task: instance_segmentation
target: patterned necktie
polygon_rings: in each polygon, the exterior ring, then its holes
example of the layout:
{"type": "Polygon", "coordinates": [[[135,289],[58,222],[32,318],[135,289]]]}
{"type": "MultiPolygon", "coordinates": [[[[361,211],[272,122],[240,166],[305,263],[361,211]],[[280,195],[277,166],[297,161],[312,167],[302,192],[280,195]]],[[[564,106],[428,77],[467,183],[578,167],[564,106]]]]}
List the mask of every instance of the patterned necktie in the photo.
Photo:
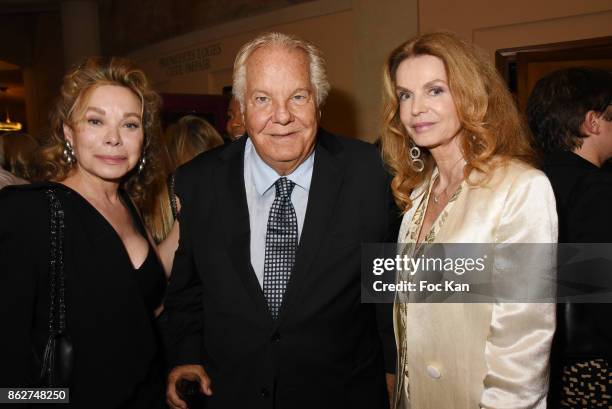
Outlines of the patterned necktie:
{"type": "Polygon", "coordinates": [[[295,258],[298,241],[298,225],[295,210],[291,201],[291,193],[296,184],[285,177],[281,177],[275,183],[276,195],[270,210],[266,233],[263,290],[271,313],[275,320],[278,316],[287,283],[290,277],[291,271],[295,263],[295,258]]]}

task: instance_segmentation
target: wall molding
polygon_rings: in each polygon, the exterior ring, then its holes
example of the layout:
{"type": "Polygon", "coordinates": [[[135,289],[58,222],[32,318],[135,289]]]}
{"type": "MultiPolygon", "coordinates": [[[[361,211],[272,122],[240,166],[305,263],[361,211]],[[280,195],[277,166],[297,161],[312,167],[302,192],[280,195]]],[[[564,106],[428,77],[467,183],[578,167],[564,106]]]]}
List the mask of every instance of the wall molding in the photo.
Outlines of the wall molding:
{"type": "Polygon", "coordinates": [[[127,53],[127,56],[135,60],[140,60],[150,58],[152,54],[159,55],[183,51],[204,43],[209,43],[251,31],[263,30],[269,27],[341,12],[352,10],[352,0],[317,0],[314,1],[287,7],[279,10],[244,18],[204,29],[194,31],[127,53]]]}

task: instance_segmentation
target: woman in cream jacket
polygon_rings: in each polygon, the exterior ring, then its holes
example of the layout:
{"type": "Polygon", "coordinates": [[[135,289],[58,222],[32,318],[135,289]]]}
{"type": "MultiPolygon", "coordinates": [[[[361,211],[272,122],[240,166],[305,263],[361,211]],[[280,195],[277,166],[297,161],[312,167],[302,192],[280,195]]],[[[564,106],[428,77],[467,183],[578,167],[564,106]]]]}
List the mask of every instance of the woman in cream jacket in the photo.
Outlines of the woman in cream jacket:
{"type": "MultiPolygon", "coordinates": [[[[488,60],[470,45],[450,33],[433,33],[417,37],[399,46],[389,56],[384,71],[385,105],[382,139],[383,154],[394,176],[392,186],[396,201],[405,213],[398,241],[402,243],[555,243],[557,239],[557,218],[553,193],[549,182],[543,173],[533,167],[534,155],[528,135],[504,83],[488,60]]],[[[548,385],[548,362],[552,337],[555,329],[555,306],[550,303],[493,303],[465,304],[395,303],[395,319],[398,359],[395,407],[403,409],[545,408],[548,385]]]]}

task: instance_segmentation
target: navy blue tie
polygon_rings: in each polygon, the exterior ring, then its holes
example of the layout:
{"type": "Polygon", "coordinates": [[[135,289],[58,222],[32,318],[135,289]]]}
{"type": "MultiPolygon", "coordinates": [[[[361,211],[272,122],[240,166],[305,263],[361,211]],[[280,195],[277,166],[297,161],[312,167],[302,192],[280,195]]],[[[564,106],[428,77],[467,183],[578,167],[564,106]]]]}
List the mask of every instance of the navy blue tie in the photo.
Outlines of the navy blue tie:
{"type": "Polygon", "coordinates": [[[277,319],[283,298],[295,261],[298,239],[298,226],[296,213],[291,200],[291,196],[295,183],[285,177],[281,177],[275,183],[276,195],[270,210],[266,234],[264,268],[263,289],[273,319],[277,319]]]}

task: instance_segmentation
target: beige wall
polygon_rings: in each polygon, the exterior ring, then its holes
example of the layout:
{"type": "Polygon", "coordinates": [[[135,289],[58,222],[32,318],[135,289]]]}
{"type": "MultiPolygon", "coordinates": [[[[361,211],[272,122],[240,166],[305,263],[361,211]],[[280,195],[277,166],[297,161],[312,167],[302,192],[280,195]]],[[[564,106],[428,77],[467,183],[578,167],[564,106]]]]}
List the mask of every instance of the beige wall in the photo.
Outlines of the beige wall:
{"type": "Polygon", "coordinates": [[[483,48],[493,57],[497,49],[599,37],[612,35],[612,0],[514,0],[510,1],[492,0],[421,0],[419,4],[419,31],[423,33],[441,29],[453,31],[483,48]]]}
{"type": "Polygon", "coordinates": [[[380,98],[380,74],[384,57],[395,45],[416,33],[417,23],[417,13],[416,0],[390,0],[383,2],[364,0],[317,0],[259,16],[241,20],[182,36],[133,52],[129,54],[146,71],[157,90],[161,92],[208,94],[219,94],[224,85],[231,85],[231,76],[234,56],[241,45],[263,31],[275,30],[295,34],[315,43],[323,50],[328,62],[328,74],[333,89],[323,110],[322,125],[330,131],[371,141],[376,140],[380,98]]]}
{"type": "Polygon", "coordinates": [[[357,105],[357,111],[358,135],[365,140],[373,141],[377,139],[379,132],[380,107],[382,83],[382,67],[387,56],[395,47],[417,34],[417,0],[387,0],[383,1],[367,0],[353,0],[355,23],[353,28],[355,32],[354,63],[353,69],[355,73],[356,81],[353,92],[357,105]]]}

